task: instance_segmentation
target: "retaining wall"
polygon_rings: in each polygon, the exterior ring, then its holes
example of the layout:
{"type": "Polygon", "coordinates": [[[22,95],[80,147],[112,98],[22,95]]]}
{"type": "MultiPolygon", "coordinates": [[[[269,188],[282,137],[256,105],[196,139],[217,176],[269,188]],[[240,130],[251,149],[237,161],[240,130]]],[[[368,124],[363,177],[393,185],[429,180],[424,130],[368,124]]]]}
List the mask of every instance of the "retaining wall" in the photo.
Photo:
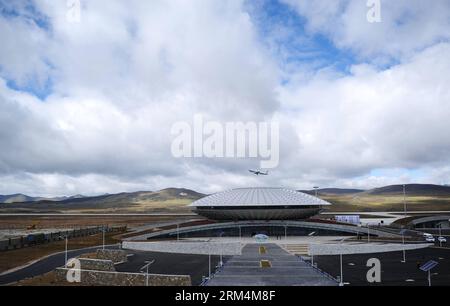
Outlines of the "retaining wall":
{"type": "MultiPolygon", "coordinates": [[[[9,250],[22,248],[40,244],[43,244],[55,241],[64,240],[66,236],[70,239],[72,238],[89,236],[103,232],[103,227],[89,227],[91,228],[86,228],[66,231],[62,231],[43,234],[44,233],[37,233],[8,239],[0,240],[0,251],[5,251],[9,250]]],[[[105,230],[107,232],[119,232],[126,231],[126,226],[122,226],[120,227],[106,227],[105,230]]]]}
{"type": "MultiPolygon", "coordinates": [[[[93,286],[146,286],[148,277],[148,286],[191,286],[191,279],[189,275],[165,275],[155,274],[129,273],[102,271],[80,270],[80,285],[93,286]]],[[[57,282],[67,282],[66,277],[68,269],[64,268],[57,268],[55,272],[57,282]]]]}
{"type": "Polygon", "coordinates": [[[114,263],[125,262],[127,261],[127,255],[126,251],[122,250],[103,249],[99,249],[96,251],[96,255],[98,259],[110,260],[114,263]]]}
{"type": "Polygon", "coordinates": [[[143,242],[133,241],[122,241],[122,249],[127,249],[143,251],[149,251],[171,253],[191,254],[214,255],[241,255],[243,245],[239,242],[211,242],[181,241],[143,242]]]}
{"type": "Polygon", "coordinates": [[[309,255],[328,255],[351,254],[381,253],[397,251],[419,249],[428,247],[432,245],[427,243],[421,244],[397,244],[391,243],[393,244],[309,244],[309,255]]]}
{"type": "Polygon", "coordinates": [[[79,258],[81,270],[85,270],[106,271],[115,271],[114,263],[111,260],[95,259],[79,258]]]}

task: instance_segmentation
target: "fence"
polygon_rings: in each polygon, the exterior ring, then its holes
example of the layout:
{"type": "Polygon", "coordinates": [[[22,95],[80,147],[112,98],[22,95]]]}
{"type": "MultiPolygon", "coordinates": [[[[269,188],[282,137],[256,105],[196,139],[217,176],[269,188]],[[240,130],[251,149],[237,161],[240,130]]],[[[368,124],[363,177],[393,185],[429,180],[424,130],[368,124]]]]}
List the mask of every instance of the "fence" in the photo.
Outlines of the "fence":
{"type": "Polygon", "coordinates": [[[4,251],[23,248],[41,244],[49,243],[55,241],[59,241],[65,239],[66,237],[69,239],[80,237],[84,237],[94,235],[100,233],[104,231],[107,233],[112,232],[119,232],[126,231],[126,226],[108,227],[99,226],[97,227],[91,227],[79,229],[63,231],[54,232],[50,233],[36,233],[30,234],[23,236],[0,240],[0,251],[4,251]]]}

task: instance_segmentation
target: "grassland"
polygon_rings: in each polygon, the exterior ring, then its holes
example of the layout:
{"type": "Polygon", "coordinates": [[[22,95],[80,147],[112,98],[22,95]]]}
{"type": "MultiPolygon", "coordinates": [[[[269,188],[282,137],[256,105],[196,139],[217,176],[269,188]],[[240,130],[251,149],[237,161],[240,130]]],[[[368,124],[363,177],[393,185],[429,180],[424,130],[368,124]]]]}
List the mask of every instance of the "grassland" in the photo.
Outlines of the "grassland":
{"type": "MultiPolygon", "coordinates": [[[[0,273],[16,267],[24,265],[35,260],[54,253],[65,251],[65,241],[56,241],[51,243],[13,250],[0,252],[0,273]]],[[[70,239],[68,243],[68,248],[72,250],[101,245],[103,240],[102,233],[90,236],[70,239]]],[[[105,236],[105,240],[106,244],[113,244],[119,242],[115,237],[118,233],[107,233],[105,236]]]]}
{"type": "MultiPolygon", "coordinates": [[[[333,204],[328,211],[332,212],[378,212],[403,211],[404,208],[403,195],[372,195],[362,193],[364,194],[348,195],[318,195],[323,199],[328,201],[333,204]]],[[[450,210],[450,196],[408,196],[406,199],[407,209],[411,211],[435,211],[450,210]]]]}

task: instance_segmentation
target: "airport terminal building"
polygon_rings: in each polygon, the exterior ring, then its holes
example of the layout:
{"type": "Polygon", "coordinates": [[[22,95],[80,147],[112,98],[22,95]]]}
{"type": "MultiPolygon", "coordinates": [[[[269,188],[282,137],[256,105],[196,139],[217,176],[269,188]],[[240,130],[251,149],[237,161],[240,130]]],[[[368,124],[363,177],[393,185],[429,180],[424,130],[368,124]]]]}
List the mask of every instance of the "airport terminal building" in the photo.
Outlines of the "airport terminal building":
{"type": "Polygon", "coordinates": [[[230,221],[249,220],[299,220],[308,218],[319,213],[327,206],[332,205],[323,200],[305,193],[283,188],[237,188],[207,196],[190,204],[194,212],[209,219],[216,220],[230,221]]]}
{"type": "MultiPolygon", "coordinates": [[[[192,220],[181,225],[163,227],[156,231],[135,237],[139,240],[162,239],[173,239],[199,237],[252,237],[256,234],[263,234],[274,237],[321,235],[369,235],[367,228],[351,224],[347,224],[321,218],[311,218],[332,204],[312,195],[284,188],[269,188],[257,187],[255,188],[238,188],[225,191],[206,196],[194,202],[189,205],[195,213],[207,219],[192,220]]],[[[382,232],[378,229],[370,229],[370,236],[394,236],[389,233],[382,232]]]]}

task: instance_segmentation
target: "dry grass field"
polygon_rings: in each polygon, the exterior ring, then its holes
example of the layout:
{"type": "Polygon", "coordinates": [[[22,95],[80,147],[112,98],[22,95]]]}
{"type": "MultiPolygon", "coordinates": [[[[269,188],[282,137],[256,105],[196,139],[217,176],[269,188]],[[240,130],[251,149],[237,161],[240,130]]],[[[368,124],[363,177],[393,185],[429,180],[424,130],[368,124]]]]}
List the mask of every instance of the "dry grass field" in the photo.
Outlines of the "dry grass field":
{"type": "MultiPolygon", "coordinates": [[[[403,211],[403,196],[399,195],[376,195],[359,194],[355,195],[318,195],[323,199],[328,201],[333,204],[328,211],[332,212],[376,212],[403,211]]],[[[435,211],[450,210],[450,197],[446,196],[408,196],[406,199],[407,209],[413,211],[435,211]]]]}
{"type": "MultiPolygon", "coordinates": [[[[65,241],[62,240],[40,245],[19,249],[0,252],[0,273],[25,264],[40,258],[55,253],[65,251],[65,241]]],[[[102,244],[102,233],[90,236],[70,239],[68,243],[68,248],[72,250],[94,246],[102,244]]],[[[113,244],[120,241],[115,237],[119,233],[107,233],[105,236],[105,240],[106,244],[113,244]]]]}
{"type": "MultiPolygon", "coordinates": [[[[28,226],[35,226],[36,229],[46,229],[51,228],[58,229],[77,228],[91,226],[100,226],[104,225],[115,226],[128,226],[128,227],[145,225],[154,222],[163,222],[173,220],[174,216],[163,216],[139,215],[109,215],[105,214],[97,215],[70,215],[66,214],[48,215],[19,215],[13,216],[0,214],[0,230],[17,229],[25,230],[28,226]]],[[[176,218],[182,218],[184,216],[180,216],[176,218]]],[[[190,218],[187,215],[185,218],[190,218]]]]}

